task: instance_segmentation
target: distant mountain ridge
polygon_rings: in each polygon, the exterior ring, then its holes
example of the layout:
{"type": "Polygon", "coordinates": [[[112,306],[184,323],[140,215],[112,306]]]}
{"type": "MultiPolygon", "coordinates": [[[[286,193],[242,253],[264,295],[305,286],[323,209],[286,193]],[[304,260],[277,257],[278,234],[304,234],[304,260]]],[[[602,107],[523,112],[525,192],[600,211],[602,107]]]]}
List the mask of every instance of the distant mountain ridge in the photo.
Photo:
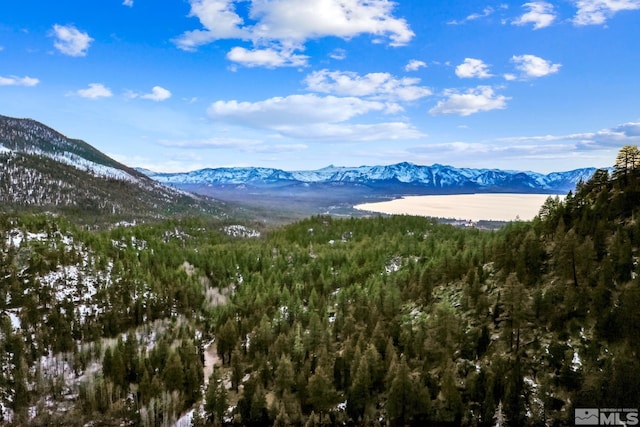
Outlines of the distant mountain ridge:
{"type": "Polygon", "coordinates": [[[257,188],[261,187],[305,184],[346,185],[366,186],[379,190],[386,188],[396,191],[403,189],[415,192],[452,193],[463,192],[512,192],[562,194],[574,189],[579,180],[588,180],[597,168],[585,168],[568,171],[545,174],[528,171],[518,171],[491,169],[458,168],[451,166],[436,164],[430,166],[418,165],[406,162],[389,165],[377,166],[343,167],[329,166],[318,170],[302,171],[287,171],[279,169],[254,167],[204,169],[182,173],[161,173],[137,169],[159,182],[180,187],[185,186],[249,186],[257,188]]]}

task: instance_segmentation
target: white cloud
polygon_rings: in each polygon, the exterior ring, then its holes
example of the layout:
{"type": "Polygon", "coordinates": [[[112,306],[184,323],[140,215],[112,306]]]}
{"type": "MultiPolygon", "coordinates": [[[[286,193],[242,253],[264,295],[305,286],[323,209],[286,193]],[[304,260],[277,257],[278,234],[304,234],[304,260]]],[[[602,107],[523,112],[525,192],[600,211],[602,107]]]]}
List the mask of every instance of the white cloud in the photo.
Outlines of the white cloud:
{"type": "Polygon", "coordinates": [[[62,53],[66,55],[77,57],[86,56],[88,50],[93,39],[85,32],[80,31],[71,25],[65,26],[56,24],[53,28],[55,38],[54,47],[62,53]]]}
{"type": "Polygon", "coordinates": [[[338,48],[332,51],[329,55],[332,59],[338,60],[342,60],[346,59],[347,55],[347,53],[344,49],[338,48]]]}
{"type": "Polygon", "coordinates": [[[242,47],[233,47],[226,56],[231,61],[250,67],[262,67],[271,68],[289,66],[306,66],[308,56],[294,54],[292,50],[279,50],[271,48],[248,50],[242,47]]]}
{"type": "Polygon", "coordinates": [[[125,6],[132,7],[133,7],[134,3],[134,0],[124,0],[122,4],[125,6]]]}
{"type": "Polygon", "coordinates": [[[259,21],[251,31],[255,37],[268,40],[291,40],[302,42],[309,39],[333,36],[347,39],[364,34],[369,34],[382,37],[388,37],[391,45],[405,45],[415,36],[404,19],[397,19],[392,16],[393,3],[387,0],[251,0],[251,17],[259,21]]]}
{"type": "Polygon", "coordinates": [[[93,99],[105,98],[110,97],[113,95],[110,89],[109,89],[100,83],[91,83],[87,89],[82,89],[77,91],[76,94],[84,98],[93,99]]]}
{"type": "Polygon", "coordinates": [[[159,86],[154,86],[151,93],[147,94],[141,95],[141,98],[151,100],[156,102],[160,102],[169,99],[172,95],[170,91],[166,89],[159,86]]]}
{"type": "Polygon", "coordinates": [[[590,25],[598,25],[603,24],[617,12],[629,10],[636,10],[640,9],[640,0],[577,0],[575,3],[578,9],[573,21],[574,24],[579,26],[590,25]]]}
{"type": "Polygon", "coordinates": [[[503,142],[523,144],[535,144],[561,142],[573,143],[572,149],[582,151],[587,151],[614,148],[618,148],[624,145],[636,145],[640,144],[640,122],[629,122],[610,128],[604,129],[594,132],[589,132],[561,135],[549,135],[522,137],[516,137],[499,139],[498,141],[503,142]]]}
{"type": "Polygon", "coordinates": [[[464,62],[456,67],[455,72],[458,77],[463,78],[488,78],[493,76],[488,72],[488,67],[482,60],[471,58],[465,58],[464,62]]]}
{"type": "Polygon", "coordinates": [[[245,21],[235,12],[234,0],[190,0],[191,9],[189,17],[197,17],[204,28],[184,33],[174,41],[179,48],[189,51],[194,51],[199,46],[207,44],[220,39],[245,39],[249,38],[250,33],[241,28],[245,21]]]}
{"type": "Polygon", "coordinates": [[[327,37],[336,37],[348,39],[365,34],[387,39],[390,45],[395,46],[405,45],[415,36],[405,20],[396,18],[392,15],[394,3],[386,0],[190,0],[191,8],[190,17],[198,17],[203,28],[185,32],[173,41],[182,50],[192,51],[203,45],[222,39],[235,39],[253,42],[253,51],[240,47],[235,48],[227,55],[230,60],[240,59],[241,63],[251,66],[259,66],[264,63],[268,67],[298,65],[301,61],[306,63],[306,57],[294,54],[294,51],[303,50],[306,40],[327,37]],[[249,10],[248,15],[242,17],[237,9],[249,10]],[[251,3],[236,9],[236,5],[244,2],[251,3]],[[266,54],[272,58],[263,59],[266,54]]]}
{"type": "Polygon", "coordinates": [[[476,13],[469,15],[465,18],[462,20],[454,20],[447,22],[447,24],[452,25],[460,25],[465,23],[471,21],[477,20],[491,15],[496,11],[491,7],[487,7],[483,9],[482,13],[476,13]]]}
{"type": "Polygon", "coordinates": [[[4,77],[0,76],[0,86],[22,86],[31,87],[35,86],[40,83],[39,79],[35,78],[27,77],[29,76],[21,77],[14,76],[4,77]]]}
{"type": "Polygon", "coordinates": [[[393,106],[383,102],[363,100],[355,97],[340,97],[330,96],[322,97],[311,94],[272,98],[256,102],[218,101],[209,106],[208,113],[213,120],[243,126],[274,131],[285,137],[300,139],[330,140],[334,138],[341,138],[346,141],[370,141],[375,140],[417,138],[421,133],[406,123],[397,122],[370,124],[352,124],[344,122],[371,112],[388,112],[393,106]]]}
{"type": "Polygon", "coordinates": [[[338,97],[332,96],[322,97],[311,94],[305,95],[292,95],[285,97],[276,97],[256,102],[218,101],[212,104],[208,111],[212,119],[235,123],[239,123],[257,128],[274,129],[302,124],[343,122],[357,116],[373,111],[383,111],[386,105],[382,102],[368,101],[353,97],[338,97]]]}
{"type": "Polygon", "coordinates": [[[421,79],[413,78],[396,78],[388,73],[371,73],[361,76],[354,72],[336,71],[329,71],[325,69],[311,73],[305,79],[308,89],[315,92],[328,93],[343,96],[369,97],[373,99],[384,100],[413,101],[433,94],[430,89],[418,85],[421,79]]]}
{"type": "Polygon", "coordinates": [[[510,60],[515,63],[515,67],[521,72],[523,78],[536,78],[545,76],[556,73],[560,70],[562,64],[554,64],[550,61],[541,58],[534,55],[527,54],[525,55],[514,55],[510,60]]]}
{"type": "Polygon", "coordinates": [[[529,11],[525,13],[515,20],[513,22],[514,25],[520,25],[533,24],[533,28],[537,30],[548,26],[552,24],[556,17],[553,5],[545,1],[536,1],[523,4],[523,7],[529,9],[529,11]]]}
{"type": "Polygon", "coordinates": [[[124,95],[131,99],[135,99],[138,98],[150,100],[157,102],[164,101],[172,97],[172,93],[168,90],[159,86],[153,86],[151,93],[141,94],[136,92],[130,91],[126,92],[124,95]]]}
{"type": "Polygon", "coordinates": [[[404,122],[384,122],[372,124],[338,124],[334,123],[324,124],[314,124],[304,127],[297,127],[288,129],[285,135],[292,138],[334,142],[339,141],[356,142],[391,141],[423,138],[427,136],[414,127],[404,122]]]}
{"type": "Polygon", "coordinates": [[[405,71],[416,71],[421,68],[426,68],[427,64],[423,61],[413,59],[409,61],[405,67],[405,71]]]}
{"type": "Polygon", "coordinates": [[[488,86],[479,86],[462,93],[452,90],[447,90],[443,93],[448,99],[441,101],[429,111],[431,115],[456,114],[466,116],[480,112],[506,108],[506,103],[510,98],[500,95],[496,95],[492,87],[488,86]]]}

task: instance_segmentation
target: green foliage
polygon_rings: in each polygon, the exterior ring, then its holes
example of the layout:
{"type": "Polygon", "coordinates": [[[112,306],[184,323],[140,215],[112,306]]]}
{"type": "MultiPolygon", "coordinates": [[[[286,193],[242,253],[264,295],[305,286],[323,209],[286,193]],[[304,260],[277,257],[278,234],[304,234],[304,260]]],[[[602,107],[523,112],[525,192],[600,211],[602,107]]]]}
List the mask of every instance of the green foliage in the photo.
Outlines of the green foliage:
{"type": "Polygon", "coordinates": [[[68,407],[43,410],[35,421],[55,423],[72,413],[78,419],[146,425],[170,423],[189,409],[204,404],[204,418],[193,422],[220,424],[230,415],[237,425],[310,425],[387,423],[391,425],[493,425],[498,419],[509,425],[570,424],[573,407],[634,407],[640,394],[638,328],[639,281],[637,267],[640,233],[638,224],[640,180],[632,167],[627,174],[600,172],[564,200],[549,198],[534,221],[513,223],[496,232],[457,228],[411,216],[339,219],[317,216],[273,230],[259,239],[232,238],[219,232],[224,224],[200,219],[185,219],[95,231],[69,224],[64,218],[45,215],[0,215],[1,244],[0,347],[2,398],[20,420],[46,398],[68,407]],[[65,381],[40,362],[44,356],[69,364],[79,381],[65,381]],[[203,388],[204,342],[214,342],[206,351],[218,358],[207,388],[203,388]]]}

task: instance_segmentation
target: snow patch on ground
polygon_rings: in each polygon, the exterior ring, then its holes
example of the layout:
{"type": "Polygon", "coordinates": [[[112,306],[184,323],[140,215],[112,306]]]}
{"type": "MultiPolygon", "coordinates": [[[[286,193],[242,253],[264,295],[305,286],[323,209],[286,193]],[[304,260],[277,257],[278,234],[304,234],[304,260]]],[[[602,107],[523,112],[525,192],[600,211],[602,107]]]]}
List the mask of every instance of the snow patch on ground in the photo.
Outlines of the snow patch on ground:
{"type": "Polygon", "coordinates": [[[67,300],[72,300],[80,315],[80,321],[84,322],[85,317],[101,313],[101,309],[96,302],[92,302],[95,295],[100,287],[105,286],[111,283],[110,270],[99,274],[99,276],[83,275],[80,269],[77,265],[71,265],[67,266],[58,266],[57,270],[48,273],[40,278],[42,284],[51,288],[55,297],[56,301],[61,302],[67,300]]]}
{"type": "Polygon", "coordinates": [[[231,225],[223,228],[224,233],[232,237],[253,238],[257,238],[261,236],[260,232],[242,225],[231,225]]]}
{"type": "Polygon", "coordinates": [[[10,319],[12,326],[13,329],[16,330],[21,328],[21,322],[19,316],[19,309],[9,309],[11,310],[6,310],[5,312],[8,316],[10,319]]]}
{"type": "Polygon", "coordinates": [[[401,257],[394,257],[389,261],[385,267],[385,270],[387,274],[389,274],[393,272],[397,272],[401,268],[403,263],[401,257]]]}
{"type": "MultiPolygon", "coordinates": [[[[80,257],[79,263],[69,265],[58,265],[55,269],[42,274],[38,279],[41,285],[49,289],[56,302],[72,301],[75,308],[79,313],[82,323],[87,316],[98,314],[101,310],[97,303],[93,302],[94,297],[100,288],[110,285],[112,264],[107,265],[104,271],[95,274],[92,264],[92,254],[86,246],[76,243],[71,235],[63,235],[60,231],[48,232],[28,232],[18,229],[12,229],[6,233],[5,238],[8,247],[12,247],[17,249],[26,248],[33,242],[44,242],[48,247],[56,249],[62,247],[65,252],[75,251],[80,257]]],[[[16,308],[7,312],[15,329],[20,327],[20,309],[16,308]]]]}
{"type": "Polygon", "coordinates": [[[571,366],[571,368],[574,372],[579,370],[582,366],[582,362],[577,350],[574,350],[571,366]]]}
{"type": "Polygon", "coordinates": [[[6,235],[7,246],[11,247],[18,248],[25,242],[38,241],[42,241],[47,239],[47,233],[34,233],[28,232],[26,233],[18,229],[14,229],[9,231],[6,235]]]}

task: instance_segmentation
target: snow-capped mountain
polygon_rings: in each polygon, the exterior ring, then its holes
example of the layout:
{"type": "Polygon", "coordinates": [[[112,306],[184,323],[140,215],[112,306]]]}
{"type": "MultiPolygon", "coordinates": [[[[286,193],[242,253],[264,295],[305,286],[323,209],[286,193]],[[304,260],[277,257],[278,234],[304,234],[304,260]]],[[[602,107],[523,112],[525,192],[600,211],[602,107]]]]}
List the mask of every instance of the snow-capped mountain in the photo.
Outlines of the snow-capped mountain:
{"type": "Polygon", "coordinates": [[[0,116],[0,204],[16,208],[72,209],[76,211],[104,214],[152,214],[201,204],[201,198],[164,185],[135,170],[112,159],[84,141],[69,138],[41,123],[30,119],[20,119],[0,116]]]}
{"type": "Polygon", "coordinates": [[[322,169],[307,171],[287,171],[269,168],[228,168],[206,169],[183,173],[161,173],[142,171],[157,181],[179,187],[184,186],[197,186],[236,185],[262,187],[271,185],[320,184],[347,184],[368,186],[374,189],[389,187],[394,189],[405,188],[414,192],[454,193],[459,192],[485,192],[564,193],[574,189],[579,180],[588,180],[593,174],[596,168],[588,168],[545,174],[527,171],[516,171],[493,169],[481,169],[459,168],[437,164],[425,166],[405,162],[391,165],[377,166],[343,167],[329,166],[322,169]]]}

